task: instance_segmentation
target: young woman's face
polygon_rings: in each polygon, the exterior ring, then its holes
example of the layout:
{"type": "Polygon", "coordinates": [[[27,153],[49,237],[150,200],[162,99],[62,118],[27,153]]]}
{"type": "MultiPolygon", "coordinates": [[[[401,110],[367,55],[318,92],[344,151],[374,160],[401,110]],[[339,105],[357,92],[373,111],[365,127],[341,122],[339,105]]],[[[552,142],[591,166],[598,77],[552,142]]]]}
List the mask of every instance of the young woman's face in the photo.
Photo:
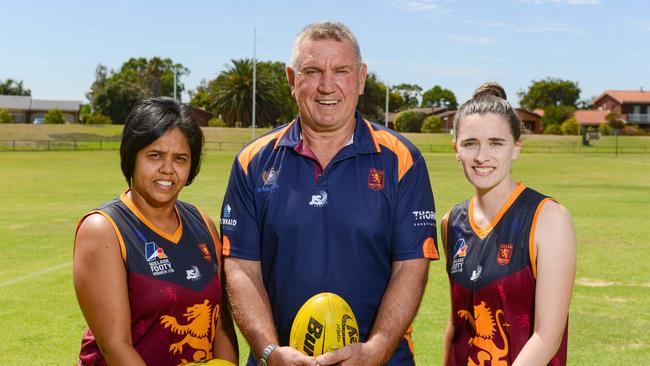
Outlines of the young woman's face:
{"type": "Polygon", "coordinates": [[[150,204],[156,206],[175,201],[180,191],[185,185],[189,176],[191,165],[191,151],[186,137],[179,129],[173,128],[147,146],[137,152],[132,184],[132,188],[150,204]]]}
{"type": "Polygon", "coordinates": [[[469,115],[461,120],[453,143],[456,154],[456,159],[460,162],[465,175],[469,182],[480,191],[486,191],[510,180],[510,172],[511,162],[518,157],[521,147],[521,141],[515,141],[507,121],[501,116],[492,113],[484,115],[469,115]]]}

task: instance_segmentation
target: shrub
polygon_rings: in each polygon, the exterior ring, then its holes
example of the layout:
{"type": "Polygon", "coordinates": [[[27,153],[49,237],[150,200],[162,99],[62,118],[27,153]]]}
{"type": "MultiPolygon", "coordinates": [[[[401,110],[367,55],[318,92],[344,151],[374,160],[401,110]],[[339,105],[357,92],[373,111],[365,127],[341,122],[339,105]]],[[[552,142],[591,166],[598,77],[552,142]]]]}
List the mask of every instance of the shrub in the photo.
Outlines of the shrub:
{"type": "Polygon", "coordinates": [[[614,130],[610,125],[606,123],[603,123],[598,126],[598,132],[602,134],[603,135],[612,135],[614,134],[614,130]]]}
{"type": "Polygon", "coordinates": [[[546,126],[544,130],[544,134],[553,135],[560,135],[562,134],[562,130],[560,125],[558,124],[551,124],[547,126],[546,126]]]}
{"type": "Polygon", "coordinates": [[[421,112],[405,111],[397,114],[395,121],[395,126],[397,131],[404,132],[420,132],[423,122],[426,117],[426,114],[421,112]]]}
{"type": "Polygon", "coordinates": [[[620,133],[621,135],[634,136],[642,136],[647,135],[647,132],[635,125],[626,125],[621,129],[620,133]]]}
{"type": "Polygon", "coordinates": [[[108,116],[98,113],[93,113],[85,118],[85,124],[90,125],[101,125],[112,124],[112,120],[108,116]]]}
{"type": "Polygon", "coordinates": [[[212,117],[208,122],[208,127],[226,127],[226,125],[225,121],[217,117],[212,117]]]}
{"type": "Polygon", "coordinates": [[[565,135],[578,135],[580,132],[580,125],[574,116],[573,118],[568,119],[562,123],[561,128],[562,134],[565,135]]]}
{"type": "Polygon", "coordinates": [[[421,132],[426,133],[440,133],[442,129],[442,122],[441,120],[438,116],[432,115],[425,118],[422,124],[421,131],[421,132]]]}
{"type": "Polygon", "coordinates": [[[47,124],[62,124],[66,123],[66,121],[63,114],[61,110],[57,109],[54,109],[47,112],[44,117],[44,123],[47,124]]]}
{"type": "Polygon", "coordinates": [[[7,110],[1,109],[0,110],[0,124],[3,124],[14,123],[13,117],[7,110]]]}

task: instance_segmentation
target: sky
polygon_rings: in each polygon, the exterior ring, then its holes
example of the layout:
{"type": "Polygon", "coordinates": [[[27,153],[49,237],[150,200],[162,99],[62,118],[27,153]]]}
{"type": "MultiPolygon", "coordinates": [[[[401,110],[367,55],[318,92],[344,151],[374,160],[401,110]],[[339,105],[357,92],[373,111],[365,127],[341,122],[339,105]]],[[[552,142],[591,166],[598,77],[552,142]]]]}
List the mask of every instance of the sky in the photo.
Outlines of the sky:
{"type": "MultiPolygon", "coordinates": [[[[0,34],[0,79],[22,80],[34,98],[87,101],[85,95],[94,80],[95,70],[99,63],[115,70],[131,57],[168,57],[190,69],[190,74],[182,79],[187,90],[193,90],[204,80],[214,79],[233,59],[252,58],[254,29],[256,33],[256,56],[259,61],[289,61],[293,39],[302,28],[317,20],[334,20],[345,23],[357,36],[367,68],[390,86],[402,83],[418,84],[424,91],[436,85],[452,90],[461,103],[469,98],[476,87],[486,81],[497,81],[505,87],[510,102],[518,106],[517,92],[526,91],[533,81],[553,77],[577,82],[581,90],[581,99],[591,99],[606,90],[650,90],[650,1],[644,0],[444,0],[306,1],[200,0],[30,1],[0,0],[3,28],[0,34]]],[[[189,99],[186,91],[182,97],[185,102],[189,99]]]]}

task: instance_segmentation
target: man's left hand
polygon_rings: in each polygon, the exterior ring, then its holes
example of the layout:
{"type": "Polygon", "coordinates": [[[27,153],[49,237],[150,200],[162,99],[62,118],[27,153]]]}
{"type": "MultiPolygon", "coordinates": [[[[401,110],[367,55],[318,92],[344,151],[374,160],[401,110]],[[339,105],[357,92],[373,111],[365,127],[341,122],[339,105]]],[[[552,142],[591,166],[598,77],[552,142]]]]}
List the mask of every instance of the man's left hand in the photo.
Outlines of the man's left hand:
{"type": "Polygon", "coordinates": [[[373,345],[369,343],[354,343],[335,351],[331,351],[315,358],[318,365],[324,366],[329,365],[354,366],[358,365],[363,366],[373,366],[382,364],[380,358],[383,353],[379,350],[374,349],[373,345]]]}

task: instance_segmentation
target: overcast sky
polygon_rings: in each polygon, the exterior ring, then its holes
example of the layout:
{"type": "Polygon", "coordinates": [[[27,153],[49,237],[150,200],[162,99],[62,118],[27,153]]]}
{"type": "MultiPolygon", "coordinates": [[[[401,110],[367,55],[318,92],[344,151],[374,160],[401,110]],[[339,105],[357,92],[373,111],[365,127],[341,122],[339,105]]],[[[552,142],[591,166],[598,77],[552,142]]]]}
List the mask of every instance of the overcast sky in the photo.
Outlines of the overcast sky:
{"type": "Polygon", "coordinates": [[[0,0],[3,28],[0,34],[0,81],[9,78],[22,80],[35,98],[86,100],[85,95],[93,81],[95,67],[100,63],[115,70],[130,57],[168,57],[188,67],[192,73],[183,79],[187,89],[195,89],[202,79],[212,79],[233,59],[253,57],[253,29],[257,28],[257,59],[265,61],[289,61],[293,38],[306,25],[317,20],[336,20],[346,23],[358,37],[364,60],[371,71],[388,84],[413,83],[427,89],[437,84],[454,91],[459,101],[464,102],[483,81],[495,80],[503,84],[513,105],[518,103],[517,91],[526,90],[532,80],[553,77],[577,81],[582,91],[581,99],[592,98],[607,89],[650,89],[650,2],[646,0],[529,0],[455,1],[451,0],[297,1],[202,0],[170,1],[131,0],[103,1],[30,1],[0,0]]]}

